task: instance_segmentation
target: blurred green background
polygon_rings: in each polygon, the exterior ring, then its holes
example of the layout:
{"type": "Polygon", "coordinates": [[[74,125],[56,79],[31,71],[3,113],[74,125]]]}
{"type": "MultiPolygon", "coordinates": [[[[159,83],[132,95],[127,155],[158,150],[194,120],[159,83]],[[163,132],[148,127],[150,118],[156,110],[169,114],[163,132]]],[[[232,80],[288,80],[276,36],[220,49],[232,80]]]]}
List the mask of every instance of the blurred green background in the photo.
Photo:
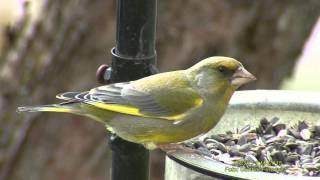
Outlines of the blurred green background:
{"type": "MultiPolygon", "coordinates": [[[[83,91],[99,85],[94,75],[99,65],[111,62],[110,50],[115,44],[115,28],[116,0],[0,0],[0,180],[30,179],[35,180],[67,180],[71,179],[86,180],[104,180],[110,178],[110,150],[108,146],[109,133],[97,123],[78,116],[54,113],[17,114],[16,108],[22,105],[56,103],[55,95],[65,91],[83,91]]],[[[243,89],[288,89],[314,91],[320,91],[319,73],[320,67],[320,30],[319,24],[320,0],[303,1],[299,0],[258,0],[254,1],[214,0],[158,0],[157,42],[158,66],[161,71],[166,71],[186,68],[206,57],[217,55],[230,56],[240,60],[259,80],[243,89]]],[[[151,179],[163,179],[164,153],[158,150],[151,152],[151,179]]]]}

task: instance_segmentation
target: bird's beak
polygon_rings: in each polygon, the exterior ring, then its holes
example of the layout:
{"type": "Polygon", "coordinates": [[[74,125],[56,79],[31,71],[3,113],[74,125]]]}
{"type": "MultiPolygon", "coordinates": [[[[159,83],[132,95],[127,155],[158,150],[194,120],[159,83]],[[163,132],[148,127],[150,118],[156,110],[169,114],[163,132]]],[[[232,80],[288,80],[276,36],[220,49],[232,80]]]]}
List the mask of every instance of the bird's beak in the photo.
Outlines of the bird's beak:
{"type": "Polygon", "coordinates": [[[239,67],[232,76],[231,79],[231,84],[237,88],[243,85],[253,81],[256,80],[255,76],[254,76],[243,67],[239,67]]]}

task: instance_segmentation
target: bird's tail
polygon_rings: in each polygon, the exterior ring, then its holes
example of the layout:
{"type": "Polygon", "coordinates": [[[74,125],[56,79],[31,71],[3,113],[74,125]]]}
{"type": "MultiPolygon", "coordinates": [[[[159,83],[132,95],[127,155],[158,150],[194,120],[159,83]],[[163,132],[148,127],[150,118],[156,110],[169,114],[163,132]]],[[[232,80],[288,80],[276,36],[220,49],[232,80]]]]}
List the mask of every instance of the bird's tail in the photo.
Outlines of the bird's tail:
{"type": "Polygon", "coordinates": [[[78,114],[79,112],[79,108],[76,107],[79,105],[76,105],[80,103],[76,102],[64,102],[66,103],[56,104],[47,105],[33,106],[29,106],[19,107],[17,108],[17,112],[58,112],[69,113],[73,113],[78,114]]]}

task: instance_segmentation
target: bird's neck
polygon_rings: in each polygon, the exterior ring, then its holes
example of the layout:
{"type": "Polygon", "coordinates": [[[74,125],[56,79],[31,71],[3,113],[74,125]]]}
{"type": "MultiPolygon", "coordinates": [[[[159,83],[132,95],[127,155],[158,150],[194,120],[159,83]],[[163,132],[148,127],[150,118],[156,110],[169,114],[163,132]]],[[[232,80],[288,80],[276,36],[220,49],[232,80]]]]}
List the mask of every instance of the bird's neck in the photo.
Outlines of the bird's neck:
{"type": "Polygon", "coordinates": [[[234,89],[230,87],[217,87],[214,89],[212,89],[206,93],[203,94],[204,98],[207,102],[206,103],[210,104],[215,104],[216,107],[217,105],[223,109],[227,106],[231,97],[234,92],[234,89]]]}
{"type": "Polygon", "coordinates": [[[222,93],[218,94],[212,93],[214,94],[206,94],[209,96],[205,98],[203,105],[203,111],[209,114],[204,115],[208,117],[208,119],[204,120],[202,124],[204,131],[208,131],[214,127],[217,124],[227,108],[229,101],[234,91],[233,89],[229,88],[223,90],[222,93]]]}

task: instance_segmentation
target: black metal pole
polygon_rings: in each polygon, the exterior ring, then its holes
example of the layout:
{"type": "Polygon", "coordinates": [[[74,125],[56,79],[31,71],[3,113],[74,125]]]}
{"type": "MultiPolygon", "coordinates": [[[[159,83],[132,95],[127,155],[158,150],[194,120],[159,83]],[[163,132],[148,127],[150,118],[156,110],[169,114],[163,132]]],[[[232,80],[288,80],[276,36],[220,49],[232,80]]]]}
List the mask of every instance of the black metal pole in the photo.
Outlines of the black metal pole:
{"type": "MultiPolygon", "coordinates": [[[[156,55],[155,47],[156,15],[156,10],[157,0],[117,0],[117,23],[116,46],[111,50],[112,56],[112,65],[107,71],[107,75],[108,81],[112,83],[135,80],[155,73],[156,55]]],[[[124,140],[114,135],[110,139],[110,143],[112,151],[112,180],[149,180],[149,151],[145,149],[142,145],[135,144],[124,140]]]]}

